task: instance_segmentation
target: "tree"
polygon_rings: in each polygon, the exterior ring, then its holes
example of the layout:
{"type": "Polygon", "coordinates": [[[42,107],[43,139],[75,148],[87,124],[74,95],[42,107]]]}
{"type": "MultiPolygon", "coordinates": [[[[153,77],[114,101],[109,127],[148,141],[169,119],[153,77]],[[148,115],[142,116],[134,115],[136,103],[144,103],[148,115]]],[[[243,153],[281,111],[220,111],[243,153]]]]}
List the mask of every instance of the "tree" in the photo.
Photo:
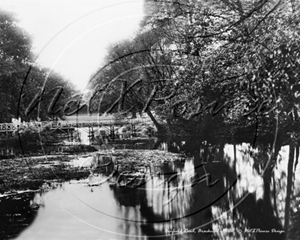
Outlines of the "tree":
{"type": "Polygon", "coordinates": [[[74,92],[74,86],[67,82],[63,77],[56,73],[47,69],[43,69],[34,62],[34,56],[31,51],[31,43],[29,35],[25,31],[19,27],[15,18],[7,12],[0,10],[0,74],[0,98],[1,102],[0,109],[0,122],[10,122],[12,118],[20,117],[26,121],[39,119],[46,120],[56,117],[63,117],[63,111],[55,111],[61,109],[63,104],[68,100],[74,92]],[[59,95],[59,89],[63,89],[59,97],[55,102],[56,106],[56,110],[48,108],[53,108],[51,104],[57,93],[59,95]],[[40,96],[44,96],[41,104],[40,102],[40,96]]]}
{"type": "MultiPolygon", "coordinates": [[[[142,79],[142,83],[151,90],[137,96],[143,99],[152,92],[154,79],[168,79],[168,81],[160,81],[159,90],[161,101],[151,101],[151,108],[162,119],[166,121],[170,133],[188,135],[200,142],[204,140],[212,142],[221,137],[234,142],[248,142],[269,154],[263,161],[256,161],[257,170],[264,168],[265,200],[270,201],[270,182],[277,155],[282,145],[290,144],[289,178],[287,202],[290,200],[294,160],[294,150],[297,145],[296,158],[299,156],[299,91],[300,48],[299,41],[299,1],[287,1],[259,0],[255,1],[243,0],[234,1],[226,0],[210,1],[184,0],[158,1],[146,1],[147,15],[141,24],[140,36],[146,33],[150,36],[158,36],[152,41],[145,42],[145,49],[151,50],[141,54],[135,54],[136,58],[128,57],[128,53],[132,53],[138,50],[137,38],[124,44],[117,44],[118,54],[110,52],[113,61],[120,60],[111,71],[117,74],[141,66],[151,63],[151,67],[135,73],[134,77],[126,74],[126,79],[142,79]],[[169,66],[161,69],[160,65],[169,66]],[[133,47],[127,47],[134,43],[133,47]]],[[[124,102],[128,101],[128,105],[137,104],[137,97],[130,104],[129,100],[131,95],[127,94],[124,102]]],[[[287,203],[286,215],[286,223],[288,226],[289,207],[287,203]]]]}
{"type": "MultiPolygon", "coordinates": [[[[142,46],[151,51],[141,54],[134,54],[139,51],[138,38],[115,46],[115,52],[109,52],[115,67],[111,67],[112,71],[117,74],[142,65],[151,64],[150,71],[141,71],[135,75],[134,79],[140,78],[148,86],[153,87],[153,83],[145,79],[169,78],[169,81],[161,82],[160,86],[161,96],[169,96],[164,93],[172,93],[172,97],[166,98],[158,104],[153,100],[151,106],[163,119],[167,121],[169,126],[174,125],[173,129],[180,129],[207,138],[204,130],[211,127],[215,130],[209,135],[217,135],[220,130],[225,129],[223,136],[228,132],[236,138],[245,134],[245,130],[249,136],[243,140],[249,141],[259,135],[262,140],[270,142],[276,135],[260,131],[266,127],[270,130],[276,126],[277,117],[283,117],[280,123],[285,122],[286,108],[289,102],[295,105],[295,99],[289,98],[290,94],[296,92],[297,86],[289,80],[297,77],[297,60],[290,64],[288,72],[295,75],[287,81],[284,70],[289,62],[284,59],[292,56],[283,57],[281,49],[284,45],[288,50],[290,45],[298,39],[297,19],[295,13],[297,6],[296,2],[268,1],[228,1],[222,0],[213,2],[192,0],[188,1],[147,1],[148,15],[141,24],[140,36],[155,36],[154,42],[148,39],[142,46]],[[160,65],[169,65],[164,71],[160,71],[160,65]],[[187,125],[186,120],[192,128],[185,130],[181,128],[187,125]],[[279,105],[283,99],[287,100],[286,104],[281,105],[280,110],[279,105]],[[277,108],[282,113],[278,115],[273,109],[277,108]],[[290,92],[283,89],[295,89],[290,92]],[[132,43],[136,44],[132,47],[128,47],[132,43]],[[254,135],[250,134],[254,127],[254,135]]],[[[293,52],[294,60],[298,58],[296,48],[297,44],[293,43],[295,46],[293,52]]],[[[129,100],[131,95],[127,93],[125,101],[129,100]]],[[[139,95],[144,97],[151,92],[139,95]]],[[[122,84],[115,88],[122,89],[122,84]]]]}
{"type": "Polygon", "coordinates": [[[68,101],[70,101],[75,93],[75,88],[71,83],[67,81],[59,74],[48,69],[44,68],[32,67],[27,80],[22,90],[22,97],[20,106],[19,113],[22,118],[27,121],[34,120],[38,118],[44,121],[49,120],[53,120],[59,118],[64,118],[65,112],[64,108],[68,101]]]}
{"type": "Polygon", "coordinates": [[[172,93],[167,86],[175,82],[174,76],[174,72],[166,55],[162,55],[152,54],[154,48],[163,51],[162,47],[157,40],[160,33],[155,31],[145,31],[139,33],[134,39],[121,42],[110,47],[106,61],[106,65],[97,71],[90,81],[90,89],[94,89],[93,98],[93,102],[101,103],[101,109],[98,108],[98,112],[115,112],[120,111],[131,112],[135,115],[138,112],[146,111],[150,116],[157,128],[161,129],[162,127],[155,118],[151,111],[156,106],[162,103],[165,98],[171,95],[172,93]]]}
{"type": "MultiPolygon", "coordinates": [[[[295,147],[299,142],[298,132],[299,124],[299,42],[299,1],[225,1],[216,1],[210,4],[203,1],[161,1],[160,11],[152,18],[147,19],[154,28],[163,26],[166,30],[166,36],[173,40],[178,51],[174,53],[173,59],[177,59],[183,66],[193,68],[192,72],[202,72],[189,85],[196,84],[203,93],[202,103],[213,101],[211,93],[221,93],[225,100],[226,111],[220,111],[223,115],[226,124],[231,130],[235,137],[243,136],[245,132],[241,129],[249,129],[254,125],[255,140],[252,145],[261,144],[268,147],[271,159],[269,166],[269,157],[258,163],[260,169],[266,169],[264,174],[265,190],[265,198],[268,199],[271,176],[278,151],[283,144],[290,144],[290,152],[286,212],[286,224],[285,228],[288,236],[289,214],[289,205],[291,193],[295,147]]],[[[183,90],[184,109],[188,106],[194,111],[190,102],[197,102],[197,97],[188,98],[183,90]]],[[[188,117],[190,113],[188,109],[180,112],[188,117]]],[[[201,124],[207,127],[211,126],[201,119],[201,124]]],[[[205,116],[205,111],[199,111],[199,116],[205,116]]],[[[296,160],[299,155],[299,147],[296,148],[296,160]]],[[[186,72],[183,76],[190,76],[186,72]]]]}
{"type": "Polygon", "coordinates": [[[18,89],[20,89],[20,85],[23,78],[24,73],[32,62],[32,55],[30,51],[31,47],[30,39],[27,33],[17,26],[17,22],[12,15],[4,11],[0,10],[0,33],[1,31],[0,40],[0,81],[1,87],[0,92],[2,103],[0,107],[1,117],[0,121],[10,121],[11,117],[15,117],[16,110],[16,104],[18,97],[18,89]]]}

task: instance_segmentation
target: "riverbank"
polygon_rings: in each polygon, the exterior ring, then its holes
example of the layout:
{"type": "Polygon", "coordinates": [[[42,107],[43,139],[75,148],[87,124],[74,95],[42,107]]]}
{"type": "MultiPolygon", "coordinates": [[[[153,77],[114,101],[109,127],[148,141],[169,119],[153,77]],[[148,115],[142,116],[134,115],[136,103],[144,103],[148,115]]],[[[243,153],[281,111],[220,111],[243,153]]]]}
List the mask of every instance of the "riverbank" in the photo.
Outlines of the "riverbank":
{"type": "MultiPolygon", "coordinates": [[[[72,164],[72,161],[76,161],[76,159],[83,158],[89,159],[93,153],[77,155],[63,155],[41,156],[36,156],[12,159],[4,159],[0,160],[0,194],[8,193],[12,193],[16,191],[27,190],[39,190],[43,184],[48,181],[68,181],[72,179],[80,180],[79,179],[87,178],[91,173],[89,166],[76,166],[72,164]]],[[[136,172],[143,168],[154,166],[159,166],[165,162],[183,159],[184,155],[155,150],[131,150],[125,149],[111,152],[103,151],[98,153],[100,153],[114,158],[114,163],[117,167],[119,172],[125,171],[136,172]]],[[[99,173],[106,171],[107,169],[99,167],[97,171],[99,173]]]]}
{"type": "Polygon", "coordinates": [[[23,190],[36,190],[40,188],[45,181],[52,180],[67,180],[75,178],[80,178],[87,177],[88,173],[87,169],[75,168],[71,166],[68,166],[68,162],[76,157],[72,155],[58,155],[56,156],[36,156],[20,158],[10,159],[4,159],[0,160],[0,193],[11,192],[23,190]]]}

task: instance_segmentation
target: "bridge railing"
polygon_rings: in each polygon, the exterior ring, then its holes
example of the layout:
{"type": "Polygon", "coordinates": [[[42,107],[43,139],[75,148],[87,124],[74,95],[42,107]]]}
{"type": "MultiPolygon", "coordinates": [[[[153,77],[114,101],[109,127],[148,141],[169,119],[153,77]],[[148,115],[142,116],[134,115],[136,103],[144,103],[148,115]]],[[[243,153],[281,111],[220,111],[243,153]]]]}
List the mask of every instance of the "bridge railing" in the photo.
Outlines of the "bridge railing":
{"type": "Polygon", "coordinates": [[[52,129],[70,128],[91,127],[98,127],[110,125],[122,125],[129,124],[146,123],[150,124],[152,123],[151,119],[145,118],[137,118],[135,119],[125,119],[121,120],[111,119],[107,119],[96,121],[71,121],[73,122],[67,121],[55,121],[33,122],[23,122],[18,124],[14,123],[0,123],[0,132],[10,132],[18,130],[20,128],[34,127],[43,129],[41,128],[49,127],[52,129]]]}
{"type": "Polygon", "coordinates": [[[0,123],[0,132],[14,131],[18,129],[18,126],[14,125],[16,124],[10,123],[0,123]]]}

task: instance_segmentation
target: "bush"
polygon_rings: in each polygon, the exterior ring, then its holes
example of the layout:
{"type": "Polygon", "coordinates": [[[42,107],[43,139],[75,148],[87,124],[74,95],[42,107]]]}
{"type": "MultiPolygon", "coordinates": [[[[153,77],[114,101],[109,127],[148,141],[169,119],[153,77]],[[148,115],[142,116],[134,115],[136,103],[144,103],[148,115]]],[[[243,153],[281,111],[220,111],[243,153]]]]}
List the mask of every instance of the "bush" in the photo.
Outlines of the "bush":
{"type": "Polygon", "coordinates": [[[57,140],[52,130],[46,128],[44,129],[40,129],[36,127],[30,126],[25,128],[21,128],[9,135],[1,136],[0,139],[0,148],[12,148],[14,149],[16,153],[35,153],[40,151],[41,149],[40,145],[45,145],[46,142],[57,140]]]}

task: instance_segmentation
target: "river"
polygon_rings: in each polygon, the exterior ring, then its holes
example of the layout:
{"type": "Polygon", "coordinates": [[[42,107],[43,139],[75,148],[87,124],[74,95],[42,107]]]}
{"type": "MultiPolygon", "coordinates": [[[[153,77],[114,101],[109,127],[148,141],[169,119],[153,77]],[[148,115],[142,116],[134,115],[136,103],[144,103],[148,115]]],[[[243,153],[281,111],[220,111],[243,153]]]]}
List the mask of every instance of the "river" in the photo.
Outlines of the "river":
{"type": "MultiPolygon", "coordinates": [[[[98,186],[91,186],[93,182],[98,182],[106,179],[108,175],[100,175],[77,181],[45,184],[43,190],[36,192],[28,192],[0,198],[1,235],[2,239],[33,240],[47,239],[51,240],[115,239],[283,239],[284,209],[288,147],[282,148],[280,152],[281,157],[274,172],[275,179],[271,186],[272,193],[271,204],[264,201],[264,184],[263,179],[254,166],[254,160],[250,154],[244,151],[248,146],[240,144],[234,157],[232,145],[225,145],[223,161],[203,164],[201,161],[190,158],[180,161],[166,163],[159,167],[145,168],[143,175],[143,180],[124,186],[118,177],[111,181],[107,181],[98,186]],[[237,158],[236,165],[233,158],[237,158]]],[[[298,187],[300,182],[298,167],[295,182],[298,187]]],[[[297,213],[300,207],[295,205],[292,211],[297,213]]],[[[299,196],[299,188],[296,187],[294,196],[299,196]]]]}

